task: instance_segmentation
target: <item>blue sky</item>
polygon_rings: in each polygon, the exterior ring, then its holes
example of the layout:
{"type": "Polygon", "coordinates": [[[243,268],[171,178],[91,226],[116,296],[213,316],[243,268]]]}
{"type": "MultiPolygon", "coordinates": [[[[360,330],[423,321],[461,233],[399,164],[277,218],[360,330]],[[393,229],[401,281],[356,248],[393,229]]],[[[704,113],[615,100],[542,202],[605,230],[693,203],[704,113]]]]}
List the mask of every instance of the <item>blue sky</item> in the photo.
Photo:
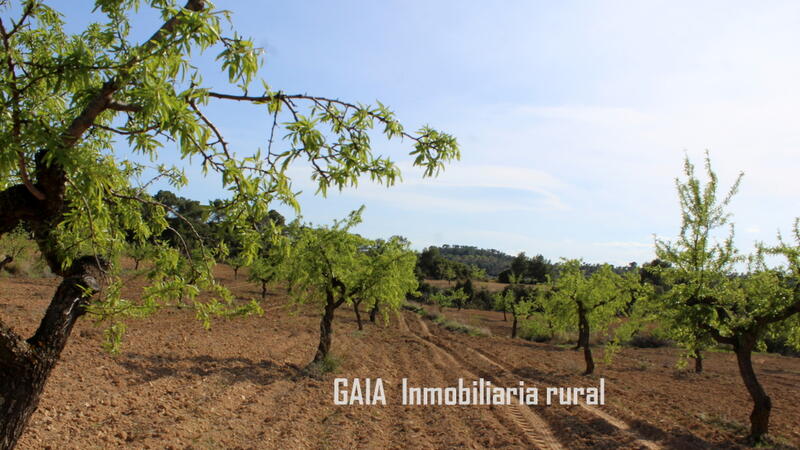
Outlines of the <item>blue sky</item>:
{"type": "MultiPolygon", "coordinates": [[[[668,238],[678,233],[679,213],[673,179],[680,174],[684,153],[700,165],[706,148],[725,188],[744,170],[745,179],[732,207],[739,246],[747,251],[755,240],[773,242],[778,228],[787,233],[800,210],[798,163],[800,144],[800,2],[580,1],[312,1],[272,2],[239,0],[222,5],[233,9],[236,28],[266,50],[263,76],[274,88],[369,103],[377,99],[390,106],[409,130],[427,124],[457,135],[464,156],[437,179],[423,180],[413,168],[404,169],[404,183],[388,189],[367,183],[324,199],[315,196],[302,168],[297,168],[295,184],[307,192],[301,199],[306,220],[326,224],[365,203],[364,223],[356,230],[369,237],[405,235],[418,249],[429,245],[462,244],[551,257],[582,257],[589,262],[644,262],[653,258],[653,234],[668,238]]],[[[261,110],[236,105],[211,111],[241,155],[264,144],[270,121],[261,110]]],[[[189,168],[192,183],[181,195],[202,200],[224,196],[224,192],[189,168]]],[[[375,152],[392,155],[406,168],[408,145],[375,141],[375,152]]],[[[155,23],[142,22],[142,36],[149,35],[155,23]]]]}

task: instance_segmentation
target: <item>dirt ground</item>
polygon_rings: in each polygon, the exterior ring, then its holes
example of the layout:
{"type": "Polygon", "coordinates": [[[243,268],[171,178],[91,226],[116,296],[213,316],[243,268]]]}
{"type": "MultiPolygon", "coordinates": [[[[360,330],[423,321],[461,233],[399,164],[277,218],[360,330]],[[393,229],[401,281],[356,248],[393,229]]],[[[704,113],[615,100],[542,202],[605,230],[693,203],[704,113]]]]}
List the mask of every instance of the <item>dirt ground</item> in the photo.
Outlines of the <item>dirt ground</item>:
{"type": "MultiPolygon", "coordinates": [[[[102,330],[84,318],[77,325],[18,449],[162,448],[399,448],[740,448],[751,404],[736,371],[732,353],[709,353],[705,373],[699,375],[675,369],[676,349],[624,349],[611,366],[599,365],[596,376],[581,377],[582,355],[562,347],[508,339],[509,322],[503,322],[501,313],[469,311],[448,314],[492,330],[493,337],[476,337],[449,332],[407,310],[392,316],[387,324],[368,324],[358,333],[351,308],[337,310],[333,350],[342,363],[332,374],[307,376],[302,369],[314,355],[318,336],[319,317],[310,309],[293,315],[283,308],[285,295],[272,291],[265,304],[265,316],[216,321],[209,332],[186,310],[165,310],[150,318],[130,322],[122,355],[113,357],[101,350],[102,330]],[[443,387],[481,377],[499,386],[516,386],[521,380],[528,386],[596,386],[604,377],[606,406],[400,406],[400,379],[407,378],[410,385],[443,387]],[[382,378],[387,396],[387,406],[336,406],[333,401],[333,379],[339,377],[382,378]]],[[[755,369],[774,403],[771,426],[774,437],[783,447],[800,447],[800,358],[756,354],[755,369]]],[[[0,316],[24,335],[32,334],[58,281],[51,279],[4,278],[0,280],[0,316]]],[[[223,270],[219,276],[243,299],[259,295],[259,289],[223,270]]]]}

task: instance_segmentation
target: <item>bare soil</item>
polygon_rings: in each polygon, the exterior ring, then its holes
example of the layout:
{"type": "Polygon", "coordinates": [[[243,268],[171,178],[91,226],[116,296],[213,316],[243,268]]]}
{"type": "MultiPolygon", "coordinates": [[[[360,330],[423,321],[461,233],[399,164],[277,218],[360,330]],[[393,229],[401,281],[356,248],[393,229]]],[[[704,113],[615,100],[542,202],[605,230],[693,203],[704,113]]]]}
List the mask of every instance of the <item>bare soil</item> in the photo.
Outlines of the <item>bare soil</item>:
{"type": "MultiPolygon", "coordinates": [[[[625,349],[610,366],[600,365],[595,376],[582,377],[582,355],[562,347],[509,339],[510,323],[502,321],[502,313],[464,310],[446,312],[453,318],[491,329],[494,336],[478,337],[449,332],[407,310],[390,316],[388,323],[368,324],[358,333],[351,308],[337,310],[333,350],[342,363],[332,374],[308,375],[303,369],[315,354],[320,315],[308,308],[293,314],[284,308],[285,293],[271,290],[264,316],[215,321],[210,331],[205,331],[189,310],[168,309],[146,319],[130,321],[123,353],[115,357],[101,350],[102,330],[87,319],[80,320],[47,386],[42,401],[20,443],[19,449],[164,448],[505,448],[742,448],[751,405],[730,353],[710,353],[705,363],[706,372],[699,375],[674,368],[678,353],[675,349],[625,349]],[[499,386],[516,386],[521,380],[529,386],[594,386],[605,377],[606,406],[400,406],[400,381],[405,377],[412,386],[455,386],[459,377],[469,381],[482,377],[499,386]],[[387,406],[336,406],[333,402],[333,380],[337,377],[383,378],[387,406]]],[[[757,373],[774,403],[770,430],[781,447],[800,447],[800,359],[761,354],[754,356],[757,373]]],[[[24,335],[32,334],[47,305],[58,280],[51,279],[0,278],[0,316],[24,335]]],[[[223,267],[219,276],[241,298],[259,297],[260,289],[223,267]]]]}

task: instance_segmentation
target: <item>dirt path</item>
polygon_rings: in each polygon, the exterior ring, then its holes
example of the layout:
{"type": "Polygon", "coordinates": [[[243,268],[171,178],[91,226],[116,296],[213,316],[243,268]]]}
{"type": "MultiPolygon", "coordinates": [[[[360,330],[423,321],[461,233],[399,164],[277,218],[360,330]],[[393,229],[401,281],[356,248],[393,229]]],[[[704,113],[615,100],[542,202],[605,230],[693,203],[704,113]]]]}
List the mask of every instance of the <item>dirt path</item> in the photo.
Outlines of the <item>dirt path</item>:
{"type": "MultiPolygon", "coordinates": [[[[552,432],[547,424],[527,406],[513,403],[505,407],[494,408],[493,412],[501,411],[509,415],[513,421],[519,427],[531,444],[540,449],[560,450],[564,448],[552,432]]],[[[437,356],[437,360],[447,359],[453,367],[467,374],[469,378],[476,380],[480,377],[473,373],[458,361],[454,355],[447,349],[438,345],[429,339],[433,337],[424,321],[417,314],[407,313],[413,315],[421,331],[421,336],[409,330],[415,337],[430,347],[437,356]]]]}

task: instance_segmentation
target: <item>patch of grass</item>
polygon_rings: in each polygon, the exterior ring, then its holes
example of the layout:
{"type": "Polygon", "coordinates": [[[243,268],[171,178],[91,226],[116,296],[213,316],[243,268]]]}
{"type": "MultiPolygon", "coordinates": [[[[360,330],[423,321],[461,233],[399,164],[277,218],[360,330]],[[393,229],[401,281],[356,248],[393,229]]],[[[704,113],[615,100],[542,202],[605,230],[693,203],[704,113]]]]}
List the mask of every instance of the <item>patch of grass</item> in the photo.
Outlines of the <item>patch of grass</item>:
{"type": "Polygon", "coordinates": [[[667,347],[672,345],[672,342],[665,338],[664,337],[649,333],[639,333],[632,337],[626,344],[633,347],[640,348],[654,348],[667,347]]]}
{"type": "Polygon", "coordinates": [[[469,325],[447,318],[442,314],[434,312],[430,312],[423,308],[415,305],[407,304],[403,308],[418,314],[424,318],[430,320],[435,324],[450,331],[458,332],[470,335],[471,336],[490,336],[491,332],[485,328],[469,325]]]}
{"type": "Polygon", "coordinates": [[[703,422],[721,429],[740,434],[747,434],[748,430],[747,427],[740,423],[729,419],[728,418],[702,412],[696,416],[703,422]]]}
{"type": "Polygon", "coordinates": [[[332,354],[329,354],[320,361],[314,362],[308,365],[305,370],[308,375],[314,377],[320,377],[326,374],[336,372],[342,364],[342,358],[339,357],[332,354]]]}
{"type": "Polygon", "coordinates": [[[362,330],[360,330],[356,329],[351,332],[351,336],[355,338],[362,338],[367,335],[366,331],[368,331],[366,329],[362,330]]]}

